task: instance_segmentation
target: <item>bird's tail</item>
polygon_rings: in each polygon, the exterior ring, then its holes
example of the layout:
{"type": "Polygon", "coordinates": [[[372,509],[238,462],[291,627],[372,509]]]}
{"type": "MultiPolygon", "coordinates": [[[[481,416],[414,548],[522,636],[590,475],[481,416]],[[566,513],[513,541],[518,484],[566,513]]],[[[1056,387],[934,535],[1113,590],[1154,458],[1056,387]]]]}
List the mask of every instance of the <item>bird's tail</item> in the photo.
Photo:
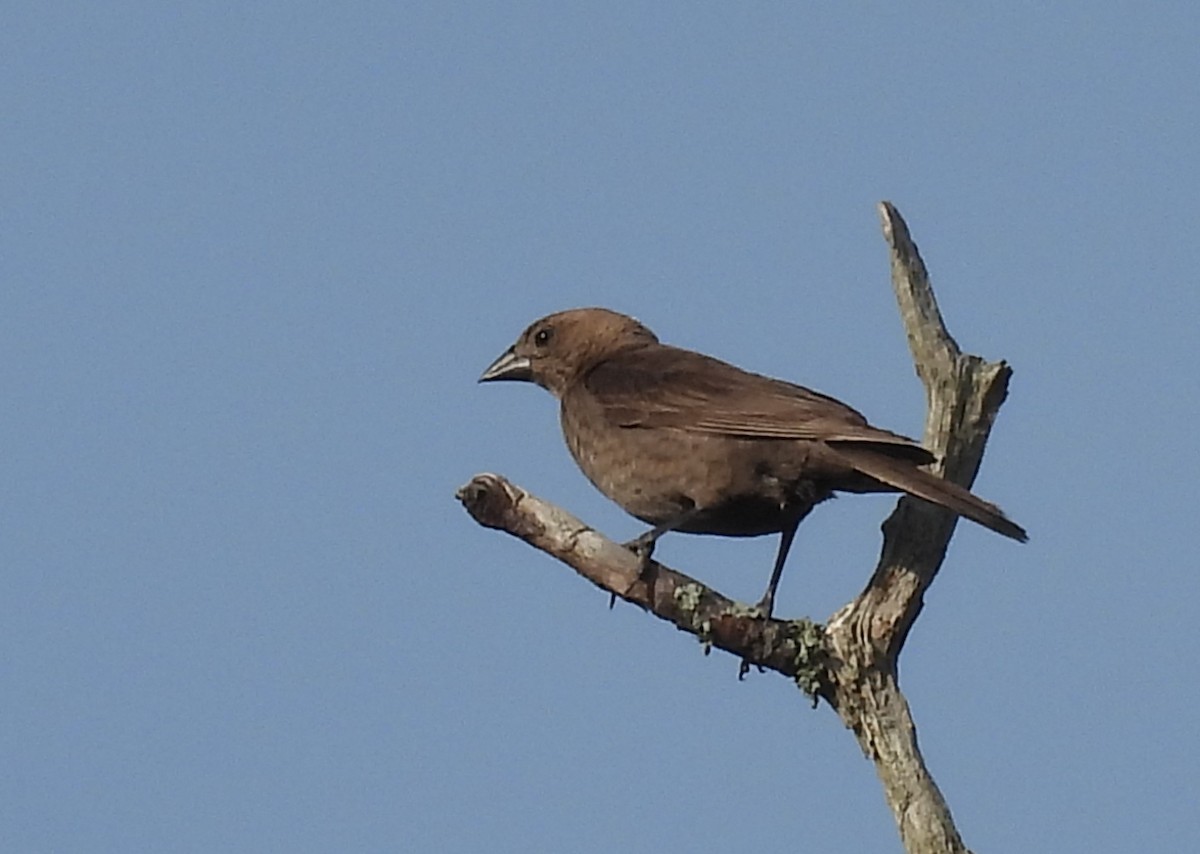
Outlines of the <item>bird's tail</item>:
{"type": "Polygon", "coordinates": [[[856,470],[888,486],[943,507],[1014,540],[1025,542],[1028,538],[1026,531],[1007,517],[999,507],[976,496],[966,489],[916,466],[912,462],[864,448],[838,447],[837,452],[850,462],[856,470]]]}

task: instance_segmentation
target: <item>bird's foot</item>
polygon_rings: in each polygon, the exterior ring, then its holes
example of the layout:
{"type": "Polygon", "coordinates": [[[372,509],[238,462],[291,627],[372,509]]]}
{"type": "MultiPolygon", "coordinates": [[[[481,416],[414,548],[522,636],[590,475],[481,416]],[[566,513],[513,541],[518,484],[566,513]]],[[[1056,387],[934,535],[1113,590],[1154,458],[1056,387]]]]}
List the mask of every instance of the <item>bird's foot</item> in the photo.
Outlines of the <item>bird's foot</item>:
{"type": "Polygon", "coordinates": [[[638,537],[623,544],[623,546],[633,552],[639,559],[639,577],[643,578],[647,576],[657,539],[656,532],[652,530],[638,537]]]}
{"type": "MultiPolygon", "coordinates": [[[[773,591],[768,591],[755,607],[756,614],[755,619],[760,619],[766,622],[772,619],[774,600],[773,591]]],[[[739,681],[743,680],[753,667],[757,668],[759,672],[763,672],[762,666],[748,659],[744,658],[740,661],[738,677],[739,681]]]]}
{"type": "Polygon", "coordinates": [[[743,682],[753,667],[760,675],[766,672],[765,668],[760,664],[749,659],[743,658],[739,664],[738,680],[743,682]]]}
{"type": "MultiPolygon", "coordinates": [[[[774,600],[773,594],[769,591],[759,602],[754,609],[757,613],[754,618],[766,622],[772,620],[774,600]]],[[[747,658],[743,658],[739,665],[738,679],[742,682],[753,666],[759,673],[765,672],[762,665],[747,658]]],[[[771,650],[772,644],[770,639],[774,631],[769,627],[764,626],[763,630],[765,639],[763,653],[764,657],[768,656],[771,650]]]]}
{"type": "Polygon", "coordinates": [[[771,620],[773,613],[774,597],[772,593],[768,593],[762,598],[756,606],[760,618],[766,621],[771,620]]]}
{"type": "MultiPolygon", "coordinates": [[[[657,538],[654,531],[650,531],[638,537],[623,544],[623,546],[633,552],[639,558],[639,566],[637,578],[630,584],[624,593],[628,594],[639,581],[652,581],[654,575],[652,558],[657,538]]],[[[610,610],[614,607],[618,593],[611,592],[609,606],[610,610]]],[[[653,587],[650,594],[653,599],[653,587]]]]}

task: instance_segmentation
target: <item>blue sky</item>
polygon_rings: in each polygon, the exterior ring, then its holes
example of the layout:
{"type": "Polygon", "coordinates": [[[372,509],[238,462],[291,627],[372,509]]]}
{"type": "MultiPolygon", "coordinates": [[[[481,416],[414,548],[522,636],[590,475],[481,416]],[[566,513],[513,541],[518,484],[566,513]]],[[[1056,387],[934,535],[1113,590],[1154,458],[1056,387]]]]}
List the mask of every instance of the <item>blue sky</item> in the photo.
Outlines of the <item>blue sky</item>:
{"type": "MultiPolygon", "coordinates": [[[[474,472],[496,470],[623,540],[643,530],[585,483],[562,446],[552,399],[534,387],[475,385],[479,371],[538,315],[593,303],[636,314],[663,338],[842,397],[882,426],[919,436],[923,403],[894,306],[874,204],[895,201],[921,245],[951,330],[966,350],[1012,362],[1015,375],[976,487],[1031,531],[1026,547],[962,525],[901,661],[925,754],[970,847],[987,852],[1183,850],[1200,847],[1193,643],[1200,301],[1195,200],[1200,190],[1200,12],[1190,3],[859,4],[835,9],[771,3],[116,4],[10,4],[0,27],[0,111],[5,123],[0,192],[0,483],[0,849],[19,852],[900,850],[875,774],[834,716],[771,674],[736,681],[737,663],[603,595],[540,553],[470,521],[452,495],[474,472]]],[[[780,590],[779,613],[824,619],[867,580],[891,498],[850,497],[821,508],[803,525],[780,590]]],[[[761,593],[776,542],[670,536],[657,556],[744,600],[761,593]]]]}

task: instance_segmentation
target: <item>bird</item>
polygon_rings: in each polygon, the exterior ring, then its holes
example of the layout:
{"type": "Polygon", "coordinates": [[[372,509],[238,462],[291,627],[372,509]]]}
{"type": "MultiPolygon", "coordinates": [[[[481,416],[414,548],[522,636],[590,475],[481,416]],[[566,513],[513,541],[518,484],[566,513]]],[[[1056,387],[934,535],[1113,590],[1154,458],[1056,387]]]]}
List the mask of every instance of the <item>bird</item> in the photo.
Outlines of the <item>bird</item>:
{"type": "Polygon", "coordinates": [[[582,472],[600,492],[651,528],[625,545],[638,554],[645,574],[657,540],[669,531],[743,538],[778,533],[781,537],[767,588],[757,606],[762,616],[771,617],[782,572],[798,526],[814,507],[839,493],[905,493],[942,507],[1014,540],[1025,542],[1028,534],[997,506],[923,468],[936,458],[913,439],[871,425],[861,413],[836,399],[802,386],[748,371],[705,354],[661,343],[651,330],[631,316],[593,306],[557,312],[535,321],[479,376],[479,382],[520,381],[539,385],[559,400],[561,426],[568,449],[582,472]]]}

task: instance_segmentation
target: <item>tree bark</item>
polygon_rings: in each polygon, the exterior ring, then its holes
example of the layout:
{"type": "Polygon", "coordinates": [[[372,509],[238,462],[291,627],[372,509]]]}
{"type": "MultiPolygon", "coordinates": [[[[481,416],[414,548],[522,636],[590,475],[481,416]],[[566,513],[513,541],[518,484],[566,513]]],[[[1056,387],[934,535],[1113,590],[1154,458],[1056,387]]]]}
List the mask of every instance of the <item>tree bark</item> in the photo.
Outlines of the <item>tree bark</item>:
{"type": "MultiPolygon", "coordinates": [[[[479,474],[457,492],[459,498],[477,523],[508,532],[564,562],[595,585],[697,636],[708,650],[714,646],[738,656],[744,665],[773,670],[793,679],[815,702],[824,698],[854,734],[867,757],[873,760],[907,852],[968,854],[945,801],[923,762],[911,713],[898,684],[897,659],[923,604],[924,594],[939,570],[958,517],[934,505],[904,497],[883,525],[884,541],[881,556],[865,589],[821,626],[808,620],[763,620],[753,608],[732,600],[695,579],[655,562],[650,575],[640,579],[638,558],[576,518],[495,474],[479,474]]],[[[1004,400],[1011,371],[1004,362],[991,363],[960,351],[941,318],[926,270],[901,215],[889,202],[880,203],[884,235],[890,249],[892,280],[916,369],[928,395],[924,445],[939,458],[933,468],[949,479],[969,487],[976,476],[994,419],[1004,400]]]]}

